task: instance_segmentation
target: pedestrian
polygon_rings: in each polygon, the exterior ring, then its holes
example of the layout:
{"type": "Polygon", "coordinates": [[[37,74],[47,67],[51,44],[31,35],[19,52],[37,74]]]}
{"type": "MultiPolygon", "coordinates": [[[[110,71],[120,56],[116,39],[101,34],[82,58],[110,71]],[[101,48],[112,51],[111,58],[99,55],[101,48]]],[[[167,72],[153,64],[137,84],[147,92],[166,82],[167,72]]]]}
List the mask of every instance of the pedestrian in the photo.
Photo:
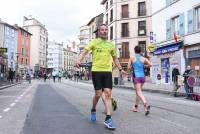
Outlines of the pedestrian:
{"type": "Polygon", "coordinates": [[[52,73],[53,79],[54,84],[55,82],[56,76],[57,74],[55,70],[54,69],[52,73]]]}
{"type": "Polygon", "coordinates": [[[14,73],[11,69],[10,67],[8,74],[8,78],[9,84],[13,84],[13,81],[14,73]]]}
{"type": "Polygon", "coordinates": [[[136,46],[134,49],[135,53],[135,56],[134,56],[129,59],[128,68],[130,70],[132,70],[132,78],[134,86],[136,93],[136,99],[135,104],[132,109],[134,112],[138,112],[138,107],[140,100],[141,100],[144,106],[145,115],[147,116],[150,112],[150,105],[148,104],[146,99],[144,95],[143,94],[142,89],[145,82],[145,74],[144,69],[145,67],[149,67],[151,66],[151,62],[146,58],[141,55],[141,48],[140,46],[136,46]]]}
{"type": "Polygon", "coordinates": [[[190,87],[188,84],[187,80],[192,71],[191,67],[189,66],[188,65],[183,75],[184,79],[184,86],[186,94],[187,99],[192,99],[193,91],[193,87],[190,87]]]}
{"type": "Polygon", "coordinates": [[[175,97],[177,97],[177,91],[180,87],[180,85],[178,85],[178,75],[180,75],[180,73],[178,67],[177,66],[173,68],[172,72],[172,76],[173,88],[172,95],[175,97]]]}
{"type": "Polygon", "coordinates": [[[62,72],[60,70],[58,73],[58,82],[61,82],[62,74],[62,72]]]}
{"type": "Polygon", "coordinates": [[[114,61],[121,73],[125,73],[126,75],[126,72],[122,70],[122,68],[116,56],[116,52],[114,44],[110,41],[107,40],[108,34],[108,26],[104,24],[103,24],[99,26],[97,31],[98,33],[99,38],[94,39],[89,42],[85,47],[83,52],[81,53],[76,62],[76,66],[79,67],[80,64],[83,59],[87,53],[91,51],[92,53],[92,79],[95,91],[95,94],[93,98],[93,103],[91,111],[91,121],[96,121],[96,106],[98,102],[99,98],[101,98],[103,90],[105,94],[105,101],[106,117],[104,123],[105,126],[109,129],[114,129],[116,128],[111,117],[112,111],[111,97],[112,91],[112,61],[114,61]]]}
{"type": "Polygon", "coordinates": [[[43,75],[44,79],[44,82],[46,82],[47,76],[46,71],[43,75]]]}
{"type": "Polygon", "coordinates": [[[29,73],[27,71],[26,78],[26,79],[29,83],[30,85],[31,81],[31,77],[29,73]]]}

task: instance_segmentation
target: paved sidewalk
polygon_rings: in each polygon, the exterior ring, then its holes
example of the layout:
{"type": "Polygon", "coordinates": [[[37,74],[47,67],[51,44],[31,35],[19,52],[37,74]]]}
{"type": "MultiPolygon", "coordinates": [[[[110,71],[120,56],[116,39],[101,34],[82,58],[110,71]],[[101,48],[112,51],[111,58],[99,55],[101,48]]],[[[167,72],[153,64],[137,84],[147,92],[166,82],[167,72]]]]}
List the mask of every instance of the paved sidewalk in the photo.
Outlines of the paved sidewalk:
{"type": "MultiPolygon", "coordinates": [[[[173,85],[167,84],[157,84],[149,82],[146,82],[143,87],[143,91],[151,92],[156,93],[169,94],[173,94],[173,85]]],[[[124,80],[124,84],[122,85],[112,85],[116,88],[123,88],[127,89],[134,90],[133,85],[133,84],[134,83],[130,82],[124,80]]],[[[185,96],[185,91],[183,87],[182,87],[178,90],[177,95],[180,96],[185,96]]],[[[79,82],[90,83],[92,83],[92,81],[79,80],[79,82]]]]}
{"type": "Polygon", "coordinates": [[[23,81],[17,82],[14,80],[13,79],[13,84],[9,84],[9,82],[7,81],[0,81],[0,90],[2,90],[6,88],[14,86],[21,83],[23,81]]]}

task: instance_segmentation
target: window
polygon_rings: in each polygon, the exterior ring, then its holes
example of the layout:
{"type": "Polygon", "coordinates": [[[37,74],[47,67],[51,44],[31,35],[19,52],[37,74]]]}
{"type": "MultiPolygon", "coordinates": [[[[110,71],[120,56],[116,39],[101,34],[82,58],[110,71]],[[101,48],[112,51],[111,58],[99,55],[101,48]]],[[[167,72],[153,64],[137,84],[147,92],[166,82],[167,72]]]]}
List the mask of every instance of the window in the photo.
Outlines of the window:
{"type": "Polygon", "coordinates": [[[113,20],[113,10],[114,9],[110,10],[110,22],[114,21],[113,20]]]}
{"type": "Polygon", "coordinates": [[[129,16],[128,8],[128,4],[124,5],[122,5],[121,9],[122,7],[122,12],[121,17],[124,18],[128,18],[129,16]]]}
{"type": "Polygon", "coordinates": [[[111,25],[110,30],[110,40],[114,39],[113,38],[113,27],[111,25]]]}
{"type": "Polygon", "coordinates": [[[124,37],[129,37],[129,30],[128,23],[122,23],[122,31],[121,36],[124,37]]]}
{"type": "Polygon", "coordinates": [[[138,36],[142,36],[146,35],[146,21],[138,21],[138,36]]]}
{"type": "Polygon", "coordinates": [[[138,5],[138,16],[146,16],[146,6],[145,2],[139,2],[138,5]]]}
{"type": "Polygon", "coordinates": [[[27,58],[25,62],[26,64],[27,65],[28,65],[28,61],[27,58]]]}
{"type": "Polygon", "coordinates": [[[199,7],[195,9],[195,24],[196,30],[200,30],[200,7],[199,7]]]}
{"type": "Polygon", "coordinates": [[[113,0],[110,0],[110,6],[114,5],[113,4],[113,0]]]}
{"type": "Polygon", "coordinates": [[[106,11],[108,8],[108,2],[106,2],[106,11]]]}
{"type": "Polygon", "coordinates": [[[176,32],[174,33],[179,34],[179,16],[175,16],[177,17],[172,18],[172,33],[176,32]]]}
{"type": "Polygon", "coordinates": [[[129,58],[129,42],[123,42],[122,45],[122,58],[129,58]]]}
{"type": "Polygon", "coordinates": [[[21,48],[21,55],[24,55],[24,48],[21,48]]]}
{"type": "Polygon", "coordinates": [[[23,64],[23,58],[21,58],[21,64],[23,64]]]}
{"type": "Polygon", "coordinates": [[[139,41],[138,44],[141,48],[141,53],[144,55],[142,56],[146,56],[146,41],[139,41]]]}
{"type": "Polygon", "coordinates": [[[104,23],[108,24],[108,14],[106,14],[106,22],[104,23]]]}

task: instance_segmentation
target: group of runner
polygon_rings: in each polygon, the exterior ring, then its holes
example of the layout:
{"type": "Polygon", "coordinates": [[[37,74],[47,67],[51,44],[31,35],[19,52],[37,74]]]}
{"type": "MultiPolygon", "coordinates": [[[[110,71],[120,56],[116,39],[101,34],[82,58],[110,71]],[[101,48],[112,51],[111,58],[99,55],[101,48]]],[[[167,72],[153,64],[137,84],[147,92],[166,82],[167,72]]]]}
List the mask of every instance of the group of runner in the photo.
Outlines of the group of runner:
{"type": "MultiPolygon", "coordinates": [[[[114,124],[111,116],[112,114],[112,104],[114,105],[116,102],[112,100],[112,65],[113,61],[114,63],[117,67],[122,75],[128,75],[128,73],[124,71],[120,64],[116,53],[115,46],[112,42],[107,39],[108,37],[108,26],[104,24],[101,24],[97,30],[98,34],[98,38],[94,39],[87,44],[84,49],[84,50],[79,56],[76,62],[76,66],[79,67],[80,64],[83,59],[87,53],[92,52],[92,80],[95,91],[95,96],[94,94],[93,101],[91,111],[91,116],[90,118],[92,122],[96,121],[96,107],[98,102],[101,97],[103,101],[105,106],[105,112],[106,116],[105,119],[104,124],[108,129],[112,129],[112,130],[116,128],[115,124],[114,124]]],[[[135,55],[133,56],[129,59],[128,68],[130,70],[132,70],[133,83],[136,91],[136,99],[135,104],[133,104],[132,112],[138,112],[138,107],[140,100],[141,100],[144,106],[145,115],[148,115],[150,111],[150,106],[144,96],[142,92],[142,87],[145,81],[145,77],[144,70],[145,67],[149,67],[151,66],[151,62],[140,54],[141,50],[140,46],[136,46],[134,50],[135,50],[135,55]]]]}

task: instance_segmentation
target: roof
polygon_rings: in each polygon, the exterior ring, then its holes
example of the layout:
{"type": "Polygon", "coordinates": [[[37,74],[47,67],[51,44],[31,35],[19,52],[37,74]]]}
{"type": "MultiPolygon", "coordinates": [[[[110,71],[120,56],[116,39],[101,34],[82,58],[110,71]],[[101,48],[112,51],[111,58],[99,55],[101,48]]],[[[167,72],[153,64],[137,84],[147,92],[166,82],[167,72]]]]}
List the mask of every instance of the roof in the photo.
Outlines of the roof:
{"type": "Polygon", "coordinates": [[[87,25],[87,26],[91,24],[95,19],[96,18],[104,14],[102,13],[92,18],[87,25]]]}
{"type": "Polygon", "coordinates": [[[104,3],[108,0],[102,0],[101,4],[104,5],[102,4],[106,4],[104,3]]]}
{"type": "Polygon", "coordinates": [[[33,35],[32,34],[23,28],[18,26],[19,25],[15,25],[15,27],[29,34],[29,35],[33,35]]]}
{"type": "Polygon", "coordinates": [[[0,24],[3,24],[16,30],[17,30],[17,28],[5,22],[1,21],[0,20],[0,24]]]}

